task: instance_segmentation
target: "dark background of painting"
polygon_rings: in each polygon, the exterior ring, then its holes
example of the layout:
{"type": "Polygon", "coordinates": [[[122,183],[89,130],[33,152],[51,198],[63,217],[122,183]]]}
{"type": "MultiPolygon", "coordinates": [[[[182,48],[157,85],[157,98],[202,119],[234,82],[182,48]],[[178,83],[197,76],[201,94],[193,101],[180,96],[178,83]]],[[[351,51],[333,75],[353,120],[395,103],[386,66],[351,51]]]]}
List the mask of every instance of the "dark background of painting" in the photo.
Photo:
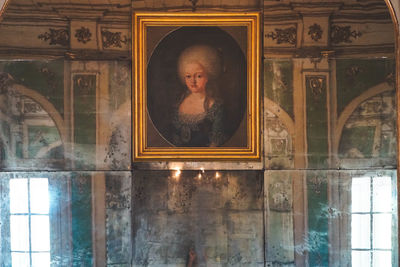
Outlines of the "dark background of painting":
{"type": "Polygon", "coordinates": [[[223,101],[226,111],[225,126],[226,132],[230,139],[221,146],[238,147],[247,147],[247,124],[245,119],[247,98],[247,73],[246,58],[242,50],[246,51],[247,29],[243,27],[235,27],[233,32],[230,26],[230,33],[234,33],[235,39],[226,31],[218,27],[203,27],[183,27],[175,29],[165,29],[148,33],[148,44],[147,93],[147,108],[149,117],[147,127],[147,146],[152,147],[169,147],[174,145],[169,142],[172,138],[171,123],[174,109],[186,88],[180,81],[177,71],[177,61],[181,52],[187,47],[197,44],[203,44],[213,46],[222,53],[223,61],[223,71],[217,81],[217,90],[213,95],[223,101]],[[153,51],[150,50],[153,45],[155,47],[153,51]],[[237,39],[242,39],[239,43],[237,39]]]}

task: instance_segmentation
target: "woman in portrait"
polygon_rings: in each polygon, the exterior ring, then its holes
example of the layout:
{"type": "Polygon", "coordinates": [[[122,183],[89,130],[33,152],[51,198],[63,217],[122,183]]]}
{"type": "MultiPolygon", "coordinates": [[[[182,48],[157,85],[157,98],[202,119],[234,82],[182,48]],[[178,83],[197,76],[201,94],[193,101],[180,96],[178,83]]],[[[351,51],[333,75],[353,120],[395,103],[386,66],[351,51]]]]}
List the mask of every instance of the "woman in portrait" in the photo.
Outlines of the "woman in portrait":
{"type": "Polygon", "coordinates": [[[224,128],[224,109],[222,101],[217,95],[218,89],[216,81],[222,70],[222,60],[218,51],[214,48],[208,45],[193,45],[183,50],[178,59],[177,69],[179,77],[186,90],[180,98],[175,106],[172,124],[173,132],[173,142],[175,146],[198,147],[212,147],[219,146],[225,142],[227,138],[224,128]]]}

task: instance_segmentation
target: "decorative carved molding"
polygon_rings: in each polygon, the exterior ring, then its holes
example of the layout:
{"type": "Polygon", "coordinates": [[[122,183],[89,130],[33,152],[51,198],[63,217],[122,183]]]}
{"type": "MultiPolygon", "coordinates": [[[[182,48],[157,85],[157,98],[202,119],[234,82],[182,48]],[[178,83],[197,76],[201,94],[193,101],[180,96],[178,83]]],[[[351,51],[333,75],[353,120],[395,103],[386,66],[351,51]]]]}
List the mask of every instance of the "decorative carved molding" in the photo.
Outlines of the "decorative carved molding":
{"type": "Polygon", "coordinates": [[[121,32],[113,32],[106,30],[102,30],[101,32],[102,36],[102,40],[103,48],[116,47],[121,48],[122,46],[122,44],[127,44],[130,40],[125,34],[123,37],[121,32]]]}
{"type": "Polygon", "coordinates": [[[318,64],[322,61],[322,56],[318,57],[311,57],[309,58],[310,62],[314,65],[314,70],[315,70],[319,69],[317,68],[318,64]]]}
{"type": "Polygon", "coordinates": [[[89,95],[91,91],[95,90],[96,86],[96,75],[90,74],[76,74],[73,79],[74,89],[74,90],[79,92],[80,95],[89,95]]]}
{"type": "Polygon", "coordinates": [[[310,35],[311,39],[315,41],[316,42],[322,38],[323,31],[322,30],[321,26],[315,23],[309,27],[308,35],[310,35]]]}
{"type": "Polygon", "coordinates": [[[119,50],[121,51],[113,50],[101,51],[97,50],[81,49],[80,50],[76,49],[77,50],[73,50],[67,51],[60,55],[63,55],[65,59],[76,60],[127,60],[131,59],[131,55],[130,55],[129,51],[119,50]]]}
{"type": "Polygon", "coordinates": [[[312,47],[303,47],[295,50],[294,57],[297,58],[304,58],[315,59],[319,59],[319,61],[322,57],[321,53],[322,51],[320,47],[314,46],[312,47]]]}
{"type": "Polygon", "coordinates": [[[362,36],[362,32],[354,30],[352,32],[351,27],[352,26],[344,26],[332,25],[331,30],[331,41],[333,44],[346,43],[352,43],[351,37],[352,38],[357,39],[358,37],[362,36]]]}
{"type": "Polygon", "coordinates": [[[40,34],[38,37],[38,38],[47,42],[49,40],[50,40],[49,44],[52,45],[57,45],[68,46],[69,40],[69,34],[68,30],[64,29],[55,29],[49,28],[49,32],[45,32],[44,34],[40,34]]]}
{"type": "Polygon", "coordinates": [[[25,102],[24,100],[23,109],[23,113],[38,113],[43,111],[42,107],[37,103],[33,102],[25,102]]]}
{"type": "Polygon", "coordinates": [[[81,28],[76,30],[75,35],[76,39],[77,37],[78,42],[84,43],[85,44],[91,40],[92,33],[91,33],[89,28],[86,28],[82,26],[81,28]]]}
{"type": "Polygon", "coordinates": [[[266,35],[267,38],[270,38],[277,41],[277,44],[285,43],[289,43],[290,44],[295,45],[297,41],[297,29],[294,27],[291,27],[282,29],[275,28],[275,32],[271,32],[267,34],[266,35]]]}
{"type": "Polygon", "coordinates": [[[326,87],[326,77],[324,76],[307,76],[306,79],[308,89],[311,90],[312,95],[315,100],[318,100],[323,91],[326,87]]]}

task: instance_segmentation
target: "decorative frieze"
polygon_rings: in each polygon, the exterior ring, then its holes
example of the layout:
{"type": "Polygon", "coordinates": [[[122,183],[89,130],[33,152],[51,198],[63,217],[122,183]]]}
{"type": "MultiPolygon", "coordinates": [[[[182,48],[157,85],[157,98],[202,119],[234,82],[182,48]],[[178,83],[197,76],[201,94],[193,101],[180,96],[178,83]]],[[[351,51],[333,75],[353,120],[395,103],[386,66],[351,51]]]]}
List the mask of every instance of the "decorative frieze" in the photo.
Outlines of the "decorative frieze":
{"type": "Polygon", "coordinates": [[[39,35],[38,38],[46,42],[49,41],[49,45],[57,45],[68,46],[69,42],[69,34],[68,30],[64,29],[55,29],[49,28],[49,32],[45,32],[45,33],[39,35]]]}
{"type": "Polygon", "coordinates": [[[316,42],[320,40],[322,37],[323,32],[321,26],[315,23],[309,27],[308,35],[310,35],[311,39],[316,42]]]}
{"type": "Polygon", "coordinates": [[[129,43],[130,39],[125,35],[122,36],[122,32],[112,32],[108,30],[102,30],[101,32],[102,36],[102,40],[103,48],[108,48],[113,47],[122,48],[122,44],[126,44],[129,43]]]}
{"type": "Polygon", "coordinates": [[[32,101],[24,101],[23,106],[23,113],[27,114],[28,113],[39,113],[43,111],[42,107],[37,103],[32,101]]]}
{"type": "Polygon", "coordinates": [[[85,44],[91,40],[92,33],[91,33],[89,28],[86,28],[82,26],[82,27],[76,30],[75,33],[75,37],[77,38],[78,42],[85,44]]]}
{"type": "Polygon", "coordinates": [[[292,45],[296,44],[297,40],[297,29],[294,27],[290,27],[288,28],[282,28],[284,29],[275,28],[273,32],[269,32],[266,36],[267,38],[271,38],[272,40],[276,40],[277,44],[286,43],[292,44],[292,45]]]}
{"type": "Polygon", "coordinates": [[[352,31],[351,26],[344,26],[332,25],[331,30],[331,41],[333,44],[346,43],[352,43],[352,42],[351,38],[356,39],[362,36],[362,33],[359,31],[353,30],[352,31]]]}

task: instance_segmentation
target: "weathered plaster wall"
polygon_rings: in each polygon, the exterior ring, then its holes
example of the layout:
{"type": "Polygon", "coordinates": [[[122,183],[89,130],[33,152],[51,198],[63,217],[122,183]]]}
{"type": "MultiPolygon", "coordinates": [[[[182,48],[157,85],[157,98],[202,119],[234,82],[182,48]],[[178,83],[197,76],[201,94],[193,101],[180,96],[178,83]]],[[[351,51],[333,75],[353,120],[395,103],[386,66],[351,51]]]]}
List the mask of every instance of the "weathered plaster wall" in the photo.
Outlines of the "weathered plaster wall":
{"type": "MultiPolygon", "coordinates": [[[[396,132],[395,77],[393,25],[383,1],[237,1],[197,1],[196,12],[221,11],[260,11],[263,15],[263,31],[262,118],[263,154],[260,162],[171,162],[132,163],[131,144],[131,28],[130,11],[193,11],[191,1],[120,1],[116,3],[98,0],[89,2],[17,0],[11,2],[0,25],[0,152],[1,234],[9,237],[8,202],[8,180],[20,177],[48,177],[52,182],[55,226],[53,262],[87,266],[186,266],[191,247],[196,253],[199,266],[343,266],[349,263],[349,196],[351,192],[350,177],[367,174],[396,176],[396,132]],[[180,168],[183,172],[178,176],[175,168],[180,168]]],[[[10,263],[9,238],[4,238],[0,245],[0,260],[10,263]]]]}
{"type": "Polygon", "coordinates": [[[144,265],[157,266],[163,265],[186,266],[189,249],[193,248],[196,252],[200,266],[206,264],[226,266],[239,265],[262,266],[264,261],[263,249],[263,196],[262,173],[255,171],[218,172],[219,177],[214,171],[206,171],[200,175],[197,171],[184,171],[180,177],[175,177],[174,171],[141,171],[134,174],[133,205],[136,214],[133,225],[134,244],[133,257],[134,265],[140,266],[144,265]]]}

